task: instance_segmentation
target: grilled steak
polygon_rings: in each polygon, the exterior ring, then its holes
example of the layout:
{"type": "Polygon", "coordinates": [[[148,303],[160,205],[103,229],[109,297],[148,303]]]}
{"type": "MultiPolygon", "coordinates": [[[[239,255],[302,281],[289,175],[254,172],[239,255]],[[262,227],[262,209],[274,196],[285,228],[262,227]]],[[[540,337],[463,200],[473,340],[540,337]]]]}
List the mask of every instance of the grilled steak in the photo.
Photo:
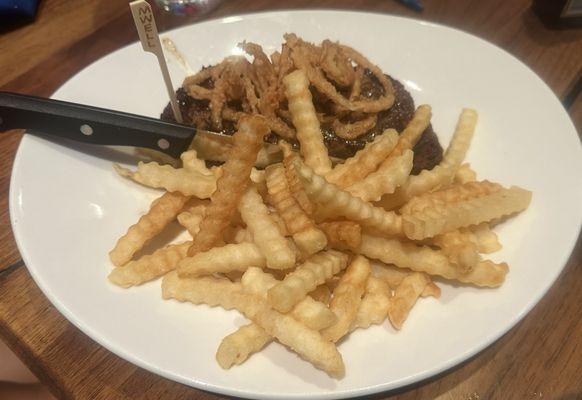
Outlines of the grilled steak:
{"type": "MultiPolygon", "coordinates": [[[[400,132],[405,128],[414,115],[415,105],[410,94],[399,81],[391,78],[395,93],[395,102],[391,108],[378,114],[378,120],[375,127],[363,135],[354,140],[345,140],[335,135],[331,126],[322,125],[324,140],[331,156],[345,159],[354,155],[356,151],[364,147],[367,142],[372,141],[377,134],[381,134],[385,129],[392,128],[400,132]]],[[[424,169],[431,169],[442,160],[442,148],[430,124],[414,148],[414,163],[412,173],[417,174],[424,169]]],[[[194,121],[204,121],[209,114],[208,101],[204,100],[197,100],[188,95],[181,87],[177,92],[177,96],[184,119],[185,124],[194,124],[194,121]]],[[[367,85],[362,88],[363,96],[375,97],[378,91],[382,89],[378,83],[370,78],[367,85]]],[[[161,120],[175,122],[170,105],[168,103],[161,116],[161,120]]],[[[222,132],[226,134],[232,134],[236,128],[233,124],[225,121],[222,132]]],[[[201,129],[212,129],[211,125],[202,126],[198,123],[201,129]]],[[[271,136],[271,141],[277,138],[271,136]]]]}

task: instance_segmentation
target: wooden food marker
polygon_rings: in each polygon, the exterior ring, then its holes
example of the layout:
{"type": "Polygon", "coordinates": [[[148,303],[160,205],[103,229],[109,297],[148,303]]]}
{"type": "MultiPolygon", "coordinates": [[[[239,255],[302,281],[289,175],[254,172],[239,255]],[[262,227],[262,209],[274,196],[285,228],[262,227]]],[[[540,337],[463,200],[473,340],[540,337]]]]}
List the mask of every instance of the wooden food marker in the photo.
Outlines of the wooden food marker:
{"type": "Polygon", "coordinates": [[[153,13],[150,5],[144,0],[137,0],[129,3],[132,14],[139,36],[144,51],[152,53],[156,55],[164,80],[167,89],[175,119],[178,123],[182,123],[183,121],[180,109],[178,105],[161,44],[153,13]]]}

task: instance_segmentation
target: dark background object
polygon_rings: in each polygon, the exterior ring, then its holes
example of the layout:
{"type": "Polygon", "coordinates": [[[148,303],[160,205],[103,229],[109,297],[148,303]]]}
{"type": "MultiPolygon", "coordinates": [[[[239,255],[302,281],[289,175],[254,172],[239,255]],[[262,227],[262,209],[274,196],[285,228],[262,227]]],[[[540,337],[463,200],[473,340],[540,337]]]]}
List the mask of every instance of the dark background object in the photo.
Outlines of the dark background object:
{"type": "Polygon", "coordinates": [[[582,27],[582,0],[533,0],[532,7],[534,11],[547,25],[558,28],[571,27],[582,27]]]}
{"type": "Polygon", "coordinates": [[[0,33],[12,29],[16,27],[33,21],[36,13],[39,1],[37,0],[0,0],[0,33]]]}

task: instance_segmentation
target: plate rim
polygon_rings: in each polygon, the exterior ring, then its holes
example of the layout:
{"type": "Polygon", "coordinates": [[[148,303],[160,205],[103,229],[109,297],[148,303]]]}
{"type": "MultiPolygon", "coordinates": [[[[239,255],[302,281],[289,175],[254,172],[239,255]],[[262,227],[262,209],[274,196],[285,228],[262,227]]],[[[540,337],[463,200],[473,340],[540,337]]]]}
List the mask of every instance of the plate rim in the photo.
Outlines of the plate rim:
{"type": "MultiPolygon", "coordinates": [[[[388,394],[401,389],[408,389],[415,384],[420,384],[430,378],[444,374],[477,356],[519,324],[533,309],[548,292],[565,269],[581,236],[582,226],[582,212],[578,221],[578,234],[568,245],[568,252],[564,253],[560,262],[561,267],[534,298],[502,329],[491,334],[477,345],[447,360],[439,367],[417,373],[392,382],[338,391],[331,390],[316,394],[305,392],[290,394],[281,394],[235,389],[220,385],[210,384],[192,377],[186,378],[159,368],[109,342],[93,329],[82,324],[57,297],[37,273],[40,268],[29,267],[29,255],[26,250],[25,239],[19,229],[19,224],[15,216],[19,213],[16,209],[15,176],[22,159],[23,149],[30,138],[26,132],[17,148],[10,176],[9,199],[10,222],[17,247],[26,267],[36,284],[54,307],[71,323],[92,340],[126,361],[164,378],[201,390],[224,395],[251,398],[303,399],[307,398],[318,399],[335,399],[382,393],[388,394]]],[[[287,9],[242,13],[215,18],[184,25],[161,33],[160,36],[168,35],[175,31],[200,25],[225,23],[230,18],[248,19],[277,17],[289,14],[321,13],[323,14],[368,15],[380,18],[405,20],[409,23],[414,23],[466,35],[500,51],[530,71],[533,77],[537,78],[554,101],[561,103],[553,91],[535,71],[511,53],[491,42],[464,30],[420,19],[369,11],[317,8],[313,9],[287,9]]],[[[98,58],[81,69],[62,83],[52,94],[51,98],[62,88],[88,68],[101,60],[138,43],[136,40],[98,58]]],[[[563,110],[573,131],[578,132],[569,114],[563,110]]],[[[578,149],[582,156],[582,142],[578,149]]]]}

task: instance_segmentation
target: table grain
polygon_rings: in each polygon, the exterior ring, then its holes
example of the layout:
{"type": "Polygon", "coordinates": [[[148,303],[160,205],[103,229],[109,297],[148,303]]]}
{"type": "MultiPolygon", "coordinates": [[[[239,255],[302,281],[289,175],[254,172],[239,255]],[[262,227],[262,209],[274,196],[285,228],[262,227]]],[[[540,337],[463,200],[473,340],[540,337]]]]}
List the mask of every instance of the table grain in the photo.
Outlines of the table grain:
{"type": "MultiPolygon", "coordinates": [[[[13,159],[22,133],[15,131],[0,135],[0,336],[59,399],[217,399],[222,397],[185,386],[154,375],[123,360],[94,342],[70,323],[51,305],[32,280],[16,247],[9,222],[8,207],[8,190],[13,159]]],[[[517,326],[491,346],[466,362],[438,376],[395,392],[372,396],[378,399],[547,399],[574,400],[582,397],[582,243],[580,238],[563,272],[545,297],[517,326]]],[[[206,19],[242,13],[289,8],[335,8],[370,11],[418,18],[455,27],[491,41],[523,61],[545,81],[568,110],[580,133],[582,126],[582,29],[552,29],[544,25],[530,9],[528,0],[425,0],[425,11],[418,14],[391,0],[277,1],[225,1],[206,19]]],[[[0,89],[44,96],[48,96],[73,75],[97,59],[135,40],[136,35],[126,1],[117,0],[43,0],[34,23],[6,32],[0,26],[0,89]]],[[[157,10],[156,17],[160,31],[196,22],[197,18],[172,16],[157,10]]]]}

